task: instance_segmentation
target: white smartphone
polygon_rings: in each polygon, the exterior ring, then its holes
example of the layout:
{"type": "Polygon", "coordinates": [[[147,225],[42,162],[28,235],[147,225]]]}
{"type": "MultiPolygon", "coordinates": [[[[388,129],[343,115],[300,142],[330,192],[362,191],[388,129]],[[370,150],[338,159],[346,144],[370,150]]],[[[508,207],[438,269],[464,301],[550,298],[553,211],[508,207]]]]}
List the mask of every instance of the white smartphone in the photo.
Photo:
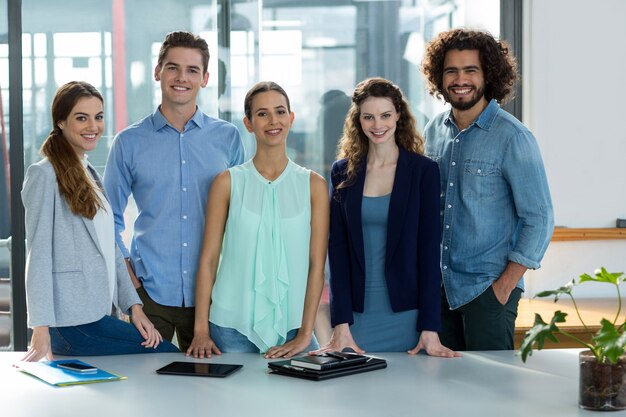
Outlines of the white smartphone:
{"type": "Polygon", "coordinates": [[[56,364],[58,368],[66,369],[72,371],[82,373],[93,373],[97,371],[97,368],[91,365],[86,364],[78,362],[67,362],[63,363],[56,364]]]}

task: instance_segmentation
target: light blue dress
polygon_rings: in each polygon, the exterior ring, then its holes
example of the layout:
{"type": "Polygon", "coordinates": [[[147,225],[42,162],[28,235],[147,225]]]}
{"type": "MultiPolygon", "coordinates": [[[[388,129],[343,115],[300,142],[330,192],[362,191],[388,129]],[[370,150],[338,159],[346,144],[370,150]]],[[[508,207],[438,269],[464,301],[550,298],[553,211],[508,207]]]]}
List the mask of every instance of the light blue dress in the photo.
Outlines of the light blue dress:
{"type": "Polygon", "coordinates": [[[350,329],[356,344],[368,352],[383,352],[406,351],[415,347],[419,339],[419,333],[416,329],[418,310],[412,310],[400,312],[392,312],[385,277],[385,267],[388,211],[391,194],[379,197],[371,197],[363,196],[362,203],[362,225],[366,273],[365,282],[365,300],[363,313],[353,312],[354,322],[350,329]]]}

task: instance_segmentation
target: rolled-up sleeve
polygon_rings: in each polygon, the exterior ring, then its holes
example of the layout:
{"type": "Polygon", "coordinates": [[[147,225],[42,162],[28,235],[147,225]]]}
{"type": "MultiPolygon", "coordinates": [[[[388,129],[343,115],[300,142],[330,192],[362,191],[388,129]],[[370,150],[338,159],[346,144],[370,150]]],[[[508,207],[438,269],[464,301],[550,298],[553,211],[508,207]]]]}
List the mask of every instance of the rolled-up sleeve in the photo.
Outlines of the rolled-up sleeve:
{"type": "Polygon", "coordinates": [[[510,185],[516,211],[519,218],[516,244],[509,254],[509,260],[520,264],[530,269],[537,269],[550,241],[554,227],[553,207],[546,175],[539,148],[534,136],[528,131],[521,131],[511,140],[504,157],[503,172],[510,185]]]}

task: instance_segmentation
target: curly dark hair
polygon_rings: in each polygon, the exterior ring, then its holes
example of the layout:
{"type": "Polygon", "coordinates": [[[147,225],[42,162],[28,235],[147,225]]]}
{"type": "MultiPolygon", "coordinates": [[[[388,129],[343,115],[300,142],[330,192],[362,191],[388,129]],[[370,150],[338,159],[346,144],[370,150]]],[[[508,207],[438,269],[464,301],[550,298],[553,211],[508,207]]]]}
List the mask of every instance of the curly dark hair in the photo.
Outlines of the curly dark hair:
{"type": "Polygon", "coordinates": [[[369,141],[361,126],[360,119],[360,106],[367,99],[371,97],[387,98],[391,100],[399,117],[396,124],[395,141],[398,146],[408,151],[420,154],[424,154],[424,140],[417,130],[416,121],[410,110],[409,105],[399,87],[386,79],[376,77],[363,80],[356,86],[352,96],[352,104],[345,120],[343,133],[338,146],[338,159],[347,158],[346,179],[337,186],[337,190],[350,186],[355,180],[357,171],[362,161],[367,155],[369,147],[369,141]]]}
{"type": "Polygon", "coordinates": [[[478,50],[485,81],[485,96],[487,100],[495,99],[502,104],[514,97],[514,86],[518,77],[517,62],[511,51],[510,45],[505,40],[497,40],[488,32],[458,28],[440,34],[428,43],[421,69],[427,81],[429,93],[439,99],[443,99],[443,68],[445,56],[448,51],[453,49],[464,50],[478,50]]]}

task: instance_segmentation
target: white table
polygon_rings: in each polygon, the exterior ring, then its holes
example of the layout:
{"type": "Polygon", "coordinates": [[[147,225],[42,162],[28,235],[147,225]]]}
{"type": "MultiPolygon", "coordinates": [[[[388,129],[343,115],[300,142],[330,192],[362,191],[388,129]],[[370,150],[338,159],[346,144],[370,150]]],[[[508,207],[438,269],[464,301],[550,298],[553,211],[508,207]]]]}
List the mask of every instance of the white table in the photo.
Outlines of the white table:
{"type": "MultiPolygon", "coordinates": [[[[401,353],[376,355],[389,360],[387,369],[318,382],[268,374],[266,360],[256,354],[227,354],[212,357],[211,362],[244,364],[243,369],[225,379],[158,375],[155,370],[174,360],[189,360],[181,354],[152,354],[80,358],[107,371],[127,376],[129,380],[59,388],[52,387],[11,367],[24,353],[8,352],[0,353],[0,416],[12,417],[135,416],[207,417],[318,416],[373,416],[494,417],[525,416],[558,417],[563,416],[598,415],[578,408],[578,349],[536,351],[525,365],[515,352],[464,352],[462,358],[448,359],[432,358],[425,355],[411,356],[401,353]]],[[[617,412],[610,416],[625,416],[626,412],[617,412]]]]}

